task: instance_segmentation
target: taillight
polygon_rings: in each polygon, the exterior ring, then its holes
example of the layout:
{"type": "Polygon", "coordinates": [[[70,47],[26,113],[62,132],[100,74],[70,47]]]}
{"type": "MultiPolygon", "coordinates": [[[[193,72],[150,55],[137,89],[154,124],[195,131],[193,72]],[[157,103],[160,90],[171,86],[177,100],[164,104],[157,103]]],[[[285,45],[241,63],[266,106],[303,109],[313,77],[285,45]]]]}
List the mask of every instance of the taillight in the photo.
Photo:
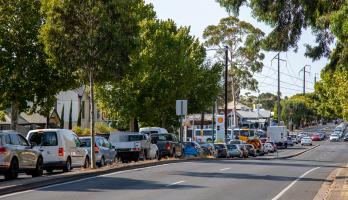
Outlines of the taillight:
{"type": "Polygon", "coordinates": [[[140,148],[132,148],[132,151],[140,151],[140,148]]]}
{"type": "Polygon", "coordinates": [[[99,153],[99,149],[100,150],[98,146],[95,145],[94,151],[96,152],[94,153],[99,153]]]}
{"type": "Polygon", "coordinates": [[[166,143],[165,148],[168,150],[170,150],[170,143],[166,143]]]}
{"type": "Polygon", "coordinates": [[[58,156],[64,156],[64,148],[59,148],[58,151],[58,156]]]}
{"type": "Polygon", "coordinates": [[[0,154],[5,154],[7,151],[6,147],[0,147],[0,154]]]}

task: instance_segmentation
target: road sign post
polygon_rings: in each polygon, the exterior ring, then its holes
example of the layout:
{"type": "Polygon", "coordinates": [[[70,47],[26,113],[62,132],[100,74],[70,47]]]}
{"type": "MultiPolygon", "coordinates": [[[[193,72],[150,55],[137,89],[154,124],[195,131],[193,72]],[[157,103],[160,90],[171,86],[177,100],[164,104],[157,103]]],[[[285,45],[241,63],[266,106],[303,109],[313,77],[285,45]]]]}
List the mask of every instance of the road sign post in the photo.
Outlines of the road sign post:
{"type": "Polygon", "coordinates": [[[183,131],[182,120],[183,116],[187,115],[187,100],[176,100],[176,115],[180,116],[180,131],[179,138],[180,136],[180,141],[183,142],[183,131]]]}

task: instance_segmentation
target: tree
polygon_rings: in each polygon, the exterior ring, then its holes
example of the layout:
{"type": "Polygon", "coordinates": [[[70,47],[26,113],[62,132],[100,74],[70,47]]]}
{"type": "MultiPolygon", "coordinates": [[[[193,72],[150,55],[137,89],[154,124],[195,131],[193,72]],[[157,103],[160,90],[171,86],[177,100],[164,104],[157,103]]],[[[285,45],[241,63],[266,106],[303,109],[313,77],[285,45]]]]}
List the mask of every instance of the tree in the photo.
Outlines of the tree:
{"type": "Polygon", "coordinates": [[[5,1],[0,1],[0,99],[2,110],[11,107],[11,129],[16,129],[17,125],[18,113],[25,111],[32,111],[39,110],[47,116],[53,106],[54,96],[61,88],[59,83],[66,83],[61,81],[59,75],[54,68],[44,62],[46,58],[43,50],[43,46],[38,37],[39,31],[43,22],[43,17],[40,12],[41,1],[31,0],[25,0],[21,1],[13,0],[7,0],[5,1]]]}
{"type": "Polygon", "coordinates": [[[69,115],[69,123],[68,127],[71,131],[72,127],[72,108],[73,104],[72,103],[72,99],[71,101],[69,115]]]}
{"type": "Polygon", "coordinates": [[[277,100],[277,96],[271,93],[261,93],[257,98],[257,103],[262,105],[262,109],[263,108],[267,110],[272,110],[274,107],[277,100]]]}
{"type": "MultiPolygon", "coordinates": [[[[109,0],[103,1],[93,0],[79,1],[67,0],[63,1],[55,0],[42,0],[42,9],[46,16],[45,22],[41,30],[40,36],[45,46],[45,51],[49,57],[48,62],[58,68],[62,71],[73,75],[81,84],[90,84],[90,110],[91,122],[90,127],[91,143],[94,144],[94,81],[98,84],[103,84],[112,80],[120,80],[129,63],[130,55],[137,45],[137,39],[139,28],[139,21],[149,16],[154,16],[151,5],[144,5],[143,0],[109,0]]],[[[91,150],[92,154],[91,163],[91,167],[95,169],[95,157],[93,144],[91,150]]]]}
{"type": "Polygon", "coordinates": [[[60,126],[62,128],[64,128],[65,121],[64,118],[65,113],[64,112],[64,103],[62,109],[61,113],[60,126]]]}
{"type": "Polygon", "coordinates": [[[196,38],[191,36],[189,28],[185,27],[177,27],[175,23],[171,20],[162,21],[153,19],[144,21],[141,25],[140,43],[141,45],[138,52],[132,56],[132,66],[142,66],[140,70],[134,71],[126,76],[118,83],[114,83],[110,85],[99,86],[97,93],[100,105],[107,114],[109,118],[116,120],[118,124],[117,128],[126,128],[128,121],[133,118],[137,119],[142,126],[160,126],[172,129],[171,125],[178,126],[178,118],[175,114],[175,100],[180,99],[187,99],[189,103],[189,113],[206,111],[208,106],[212,106],[220,88],[219,83],[222,68],[220,64],[212,65],[208,63],[204,64],[205,52],[203,47],[196,38]]]}
{"type": "MultiPolygon", "coordinates": [[[[260,52],[262,41],[264,34],[260,29],[254,27],[249,23],[242,21],[235,17],[231,16],[226,18],[221,19],[218,25],[211,25],[204,29],[203,38],[206,39],[205,44],[208,47],[218,48],[217,54],[221,60],[224,60],[225,55],[223,46],[227,46],[229,54],[229,78],[231,91],[228,93],[232,93],[232,99],[234,103],[234,116],[236,116],[236,102],[238,98],[239,91],[242,89],[248,89],[253,91],[257,90],[257,81],[253,78],[253,74],[262,70],[263,65],[262,61],[264,57],[264,54],[260,52]]],[[[235,118],[234,124],[237,124],[235,118]]]]}

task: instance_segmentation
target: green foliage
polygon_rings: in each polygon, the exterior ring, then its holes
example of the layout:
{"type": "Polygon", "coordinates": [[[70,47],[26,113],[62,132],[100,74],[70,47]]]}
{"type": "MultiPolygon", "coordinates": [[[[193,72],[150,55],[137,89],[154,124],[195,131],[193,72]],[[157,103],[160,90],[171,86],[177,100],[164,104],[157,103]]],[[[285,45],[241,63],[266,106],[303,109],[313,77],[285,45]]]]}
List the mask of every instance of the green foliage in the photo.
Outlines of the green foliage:
{"type": "Polygon", "coordinates": [[[72,99],[71,101],[69,115],[69,122],[68,127],[71,131],[72,127],[72,99]]]}
{"type": "Polygon", "coordinates": [[[46,58],[43,52],[43,45],[39,41],[38,37],[39,31],[43,22],[43,17],[40,12],[41,1],[31,0],[25,0],[21,1],[15,0],[2,0],[0,3],[0,83],[0,100],[2,108],[8,108],[12,104],[15,108],[14,112],[19,113],[23,111],[38,111],[46,116],[50,113],[55,101],[54,95],[61,89],[61,79],[56,69],[44,62],[46,58]]]}
{"type": "Polygon", "coordinates": [[[83,135],[83,131],[80,126],[74,126],[72,129],[72,131],[76,134],[80,136],[81,135],[83,135]]]}
{"type": "MultiPolygon", "coordinates": [[[[203,37],[205,40],[205,46],[212,48],[218,48],[217,54],[221,60],[225,60],[225,50],[221,47],[227,46],[229,49],[229,74],[231,82],[228,84],[232,86],[228,88],[234,87],[234,91],[245,89],[256,91],[257,89],[257,81],[253,78],[253,74],[262,70],[263,65],[262,61],[264,57],[264,54],[260,52],[262,41],[264,34],[260,29],[254,27],[249,23],[242,21],[235,17],[231,16],[226,18],[221,19],[218,25],[210,25],[204,30],[203,37]]],[[[233,92],[229,91],[230,95],[233,92]]]]}
{"type": "Polygon", "coordinates": [[[208,106],[212,105],[219,91],[219,81],[221,74],[221,65],[217,64],[212,66],[203,63],[205,56],[205,50],[196,38],[189,35],[190,30],[186,27],[177,27],[173,21],[169,20],[165,21],[157,20],[145,20],[141,23],[140,44],[139,52],[136,52],[131,58],[131,67],[138,68],[124,77],[119,83],[110,83],[106,85],[99,85],[97,92],[100,107],[104,110],[109,118],[117,121],[117,128],[126,128],[131,118],[136,117],[142,126],[169,126],[178,124],[178,119],[175,113],[175,100],[180,99],[188,99],[189,108],[189,112],[196,112],[205,111],[208,106]]]}
{"type": "Polygon", "coordinates": [[[0,111],[0,121],[5,121],[6,120],[5,117],[6,113],[4,111],[0,111]]]}
{"type": "Polygon", "coordinates": [[[262,109],[263,108],[267,110],[272,110],[274,107],[277,101],[277,96],[271,93],[261,93],[257,98],[257,103],[262,105],[262,109]]]}
{"type": "Polygon", "coordinates": [[[96,123],[96,133],[109,133],[114,130],[114,129],[108,126],[107,124],[103,123],[96,123]]]}

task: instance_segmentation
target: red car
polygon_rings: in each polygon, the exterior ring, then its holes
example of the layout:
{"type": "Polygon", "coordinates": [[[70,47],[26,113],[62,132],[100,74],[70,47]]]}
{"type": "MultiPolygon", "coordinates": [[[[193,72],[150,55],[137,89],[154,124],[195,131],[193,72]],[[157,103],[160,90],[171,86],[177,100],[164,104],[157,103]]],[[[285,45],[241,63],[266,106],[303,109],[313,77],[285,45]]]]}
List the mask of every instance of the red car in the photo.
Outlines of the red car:
{"type": "Polygon", "coordinates": [[[311,137],[312,141],[320,141],[320,135],[317,134],[313,134],[311,137]]]}

